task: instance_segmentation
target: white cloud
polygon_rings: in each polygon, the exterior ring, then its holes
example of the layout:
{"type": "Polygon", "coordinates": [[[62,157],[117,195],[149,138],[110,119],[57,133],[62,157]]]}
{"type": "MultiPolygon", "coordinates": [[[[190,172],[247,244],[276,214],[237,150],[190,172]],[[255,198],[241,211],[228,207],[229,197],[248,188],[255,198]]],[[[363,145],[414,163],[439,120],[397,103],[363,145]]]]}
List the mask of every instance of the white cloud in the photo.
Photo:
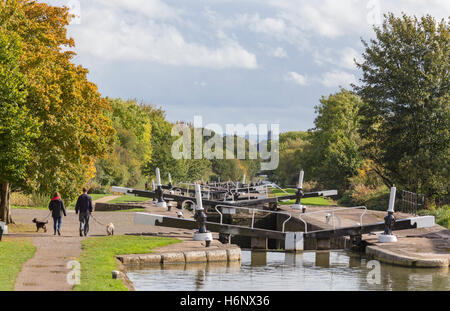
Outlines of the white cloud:
{"type": "Polygon", "coordinates": [[[353,70],[357,68],[355,62],[355,60],[359,62],[361,61],[361,53],[354,49],[350,47],[346,47],[341,51],[340,56],[339,65],[344,68],[347,69],[353,70]]]}
{"type": "Polygon", "coordinates": [[[319,80],[320,83],[327,87],[339,87],[337,86],[347,87],[351,84],[355,84],[358,82],[357,81],[356,77],[352,74],[348,73],[349,72],[335,70],[335,71],[328,72],[323,75],[322,76],[319,80]]]}
{"type": "Polygon", "coordinates": [[[287,80],[292,81],[293,81],[297,84],[303,86],[307,85],[307,77],[303,75],[299,74],[295,72],[290,72],[288,75],[287,80]]]}
{"type": "Polygon", "coordinates": [[[248,25],[249,29],[254,32],[264,33],[271,35],[281,34],[286,31],[286,25],[283,19],[275,18],[262,18],[257,14],[250,15],[246,14],[242,14],[244,15],[239,15],[236,19],[237,24],[243,24],[248,25]]]}
{"type": "Polygon", "coordinates": [[[113,10],[117,12],[131,12],[134,14],[139,15],[141,14],[148,18],[160,20],[174,19],[178,19],[182,13],[180,9],[172,7],[166,4],[160,0],[129,0],[125,1],[121,0],[96,0],[92,2],[97,6],[100,6],[104,8],[109,10],[113,10]]]}
{"type": "Polygon", "coordinates": [[[286,51],[281,47],[278,47],[270,51],[269,55],[270,55],[277,58],[286,58],[288,56],[286,51]]]}
{"type": "Polygon", "coordinates": [[[245,49],[235,40],[229,38],[225,35],[216,36],[213,48],[200,43],[186,40],[182,34],[172,22],[180,17],[181,12],[157,0],[148,1],[144,0],[123,1],[115,0],[111,1],[103,0],[98,0],[82,6],[82,23],[72,28],[71,34],[77,42],[77,51],[89,55],[106,60],[126,60],[151,61],[167,65],[180,66],[190,66],[220,69],[225,68],[237,68],[254,69],[258,67],[256,56],[245,49]]]}
{"type": "Polygon", "coordinates": [[[326,38],[336,38],[353,34],[365,34],[372,33],[373,22],[383,20],[383,14],[391,12],[399,16],[403,11],[408,15],[412,15],[421,16],[426,14],[430,14],[438,19],[447,18],[450,14],[450,1],[446,0],[399,0],[395,1],[381,0],[368,0],[364,1],[356,0],[317,0],[313,2],[308,0],[270,0],[268,4],[278,10],[277,17],[284,20],[286,25],[295,27],[304,33],[317,34],[326,38]]]}

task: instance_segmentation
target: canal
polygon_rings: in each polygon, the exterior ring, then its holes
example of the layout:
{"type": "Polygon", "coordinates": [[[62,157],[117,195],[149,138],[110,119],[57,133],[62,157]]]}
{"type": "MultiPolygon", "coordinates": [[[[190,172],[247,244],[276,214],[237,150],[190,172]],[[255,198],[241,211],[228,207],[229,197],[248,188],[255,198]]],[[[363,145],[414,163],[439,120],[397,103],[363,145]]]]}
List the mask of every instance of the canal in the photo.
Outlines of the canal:
{"type": "Polygon", "coordinates": [[[368,291],[408,291],[450,290],[449,269],[421,269],[407,268],[383,264],[367,260],[362,254],[343,251],[321,252],[305,252],[297,255],[281,252],[258,252],[242,251],[242,263],[168,265],[163,268],[158,266],[128,272],[128,276],[138,291],[353,291],[357,290],[368,291]]]}

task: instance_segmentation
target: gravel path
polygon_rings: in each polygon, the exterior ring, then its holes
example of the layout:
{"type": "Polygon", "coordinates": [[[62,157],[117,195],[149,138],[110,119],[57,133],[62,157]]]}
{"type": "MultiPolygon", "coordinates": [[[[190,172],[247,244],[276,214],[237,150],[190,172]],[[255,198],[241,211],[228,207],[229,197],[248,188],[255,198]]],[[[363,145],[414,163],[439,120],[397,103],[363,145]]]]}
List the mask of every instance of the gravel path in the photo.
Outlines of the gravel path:
{"type": "MultiPolygon", "coordinates": [[[[53,221],[50,216],[47,226],[48,233],[44,233],[42,230],[38,233],[22,234],[10,234],[8,237],[12,238],[17,237],[31,237],[33,244],[38,248],[34,257],[26,262],[18,276],[15,286],[15,291],[70,291],[74,287],[67,282],[67,275],[71,270],[67,266],[68,262],[74,260],[80,256],[81,250],[81,241],[86,238],[79,236],[79,224],[78,217],[75,212],[69,210],[66,217],[63,218],[62,229],[62,236],[53,236],[53,221]]],[[[159,227],[151,227],[143,225],[134,225],[134,212],[94,212],[93,215],[98,222],[91,218],[89,236],[106,236],[106,228],[104,224],[115,223],[115,235],[150,233],[157,235],[172,237],[185,238],[193,235],[185,230],[159,227]]],[[[16,223],[31,224],[33,217],[42,220],[48,215],[48,211],[44,210],[29,210],[13,209],[12,216],[16,223]]],[[[169,213],[151,206],[147,209],[152,213],[176,215],[176,211],[169,213]]]]}

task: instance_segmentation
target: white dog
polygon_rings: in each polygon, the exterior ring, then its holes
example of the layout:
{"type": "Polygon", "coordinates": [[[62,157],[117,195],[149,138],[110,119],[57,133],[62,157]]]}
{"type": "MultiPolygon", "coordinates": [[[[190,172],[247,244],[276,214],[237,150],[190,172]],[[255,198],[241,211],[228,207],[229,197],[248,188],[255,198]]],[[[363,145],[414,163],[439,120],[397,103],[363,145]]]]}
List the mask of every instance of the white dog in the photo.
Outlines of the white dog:
{"type": "Polygon", "coordinates": [[[107,234],[109,236],[115,235],[114,234],[114,230],[115,228],[113,224],[111,223],[109,224],[108,224],[106,228],[107,234]]]}

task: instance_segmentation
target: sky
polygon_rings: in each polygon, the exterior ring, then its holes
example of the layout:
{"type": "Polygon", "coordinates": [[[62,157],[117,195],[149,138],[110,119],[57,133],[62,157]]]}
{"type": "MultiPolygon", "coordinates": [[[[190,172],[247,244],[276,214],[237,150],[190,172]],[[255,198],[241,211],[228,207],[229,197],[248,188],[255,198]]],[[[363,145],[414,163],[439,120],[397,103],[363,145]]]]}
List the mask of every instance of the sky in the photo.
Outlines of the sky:
{"type": "Polygon", "coordinates": [[[52,5],[67,5],[76,16],[69,27],[69,35],[75,39],[77,56],[74,61],[89,69],[89,80],[97,84],[103,96],[133,99],[165,109],[168,121],[193,122],[195,116],[202,116],[204,124],[217,124],[225,128],[225,124],[279,124],[280,132],[306,130],[314,128],[315,108],[320,99],[358,82],[361,73],[354,64],[363,51],[362,38],[367,41],[374,37],[373,26],[381,23],[383,14],[389,12],[419,16],[430,14],[438,19],[450,17],[450,0],[318,0],[314,1],[300,0],[188,0],[46,0],[52,5]]]}

